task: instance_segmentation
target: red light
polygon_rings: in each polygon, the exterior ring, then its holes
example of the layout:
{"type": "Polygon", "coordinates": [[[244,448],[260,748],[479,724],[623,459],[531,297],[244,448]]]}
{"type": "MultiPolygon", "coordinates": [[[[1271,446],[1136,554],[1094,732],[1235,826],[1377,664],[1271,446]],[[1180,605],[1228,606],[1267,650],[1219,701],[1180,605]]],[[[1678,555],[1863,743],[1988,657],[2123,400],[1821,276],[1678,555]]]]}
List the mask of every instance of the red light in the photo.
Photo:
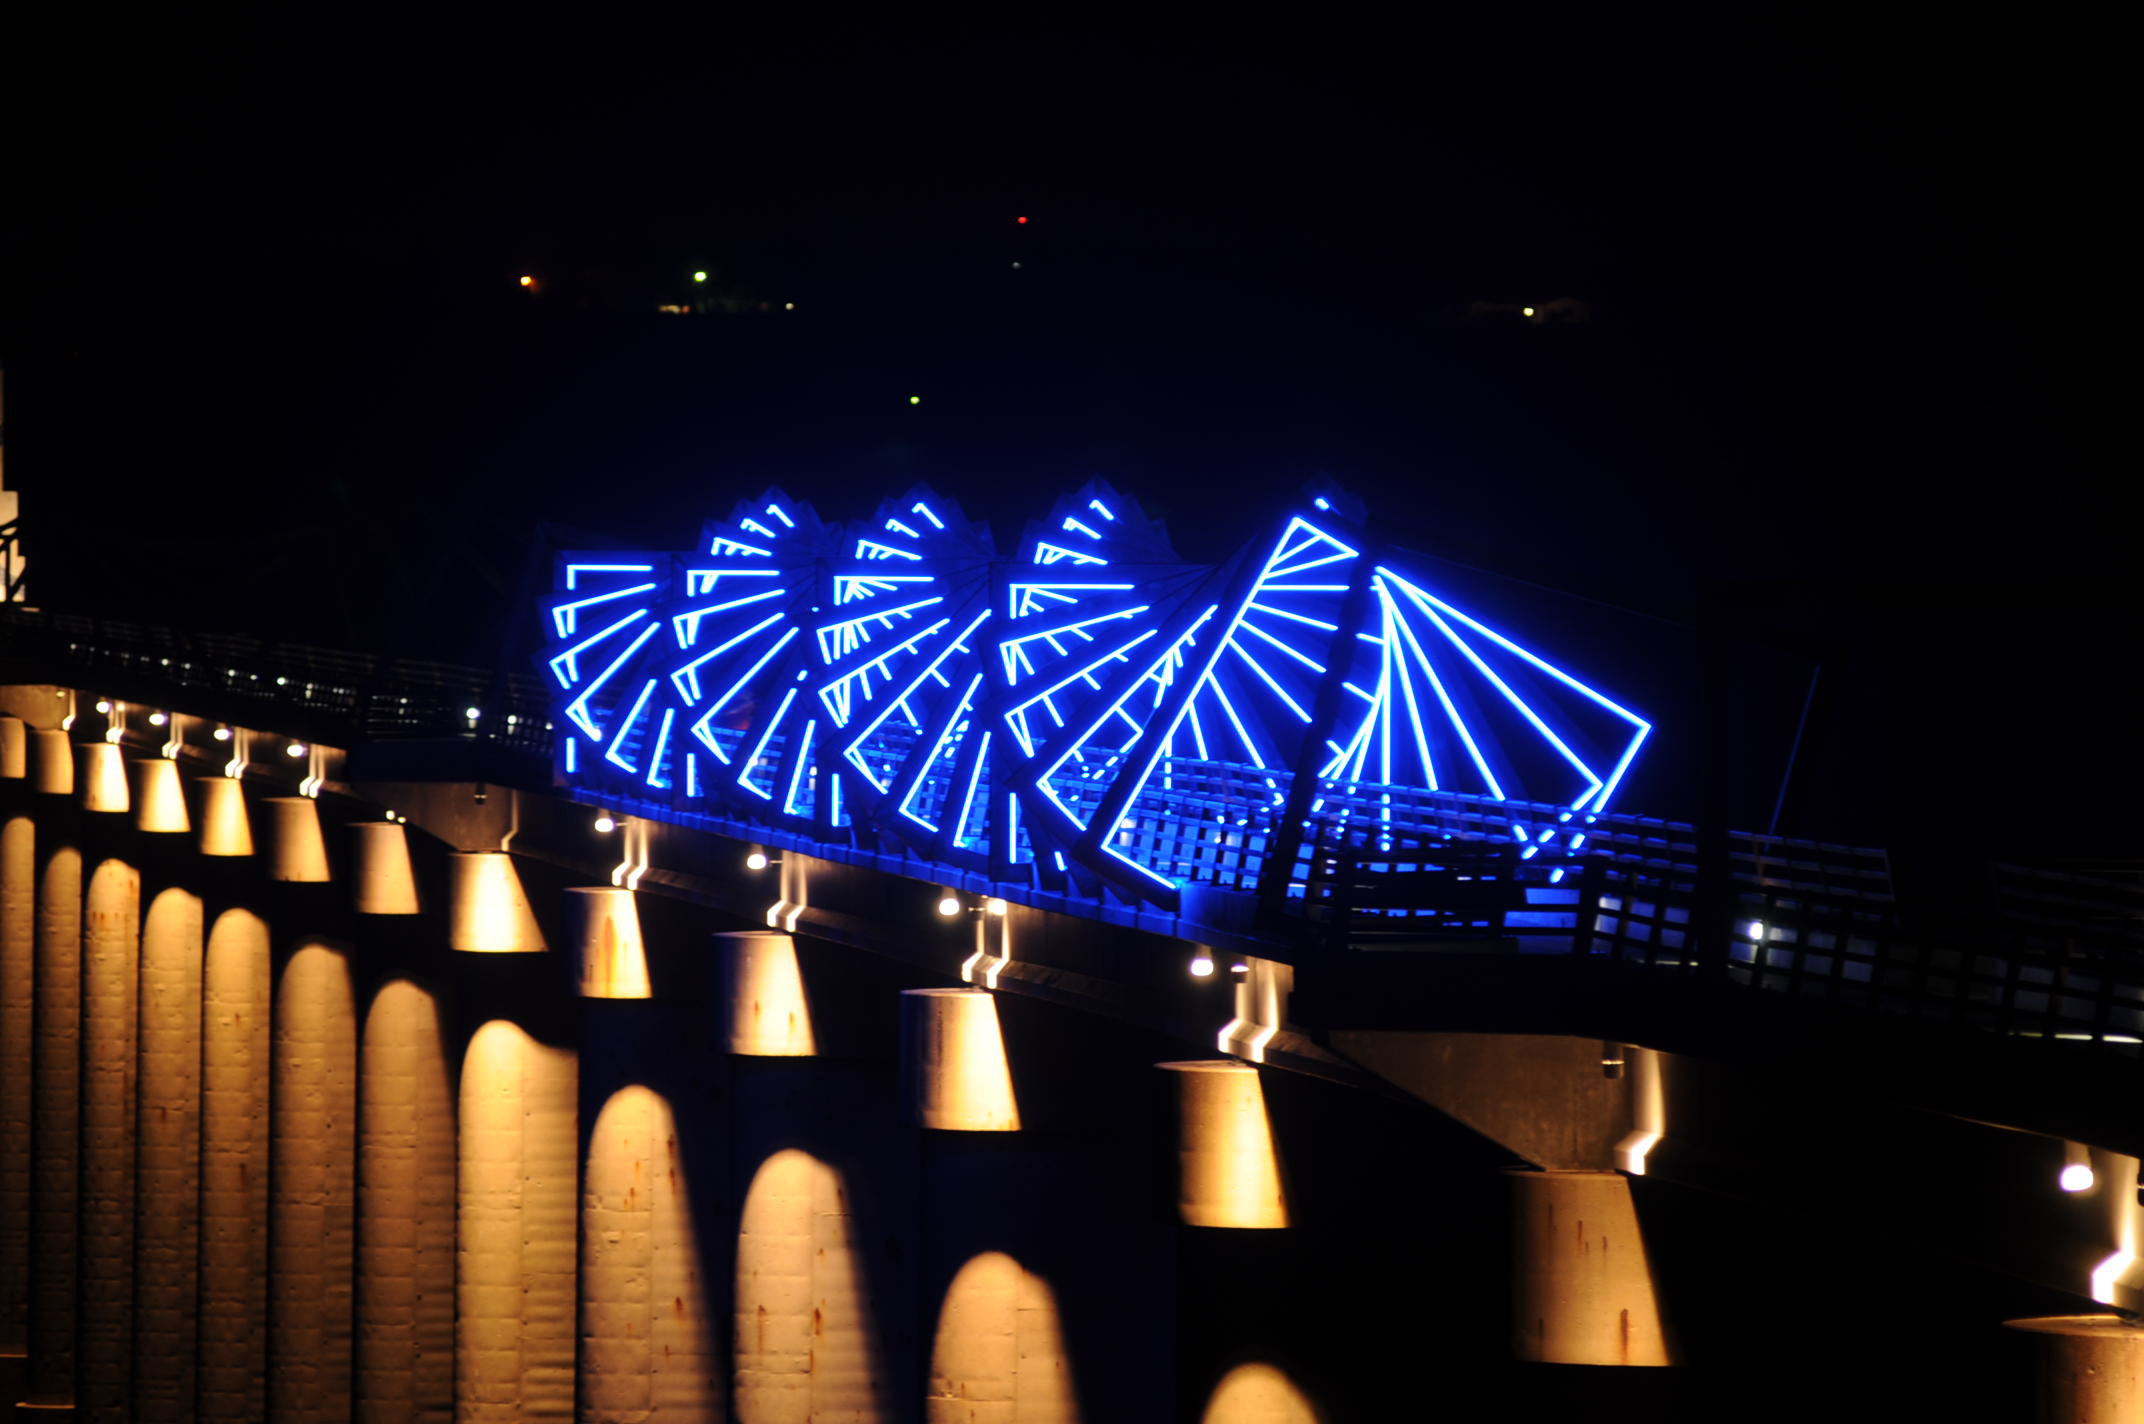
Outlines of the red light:
{"type": "Polygon", "coordinates": [[[1020,216],[1015,219],[1018,224],[1026,224],[1029,219],[1025,216],[1020,216]]]}

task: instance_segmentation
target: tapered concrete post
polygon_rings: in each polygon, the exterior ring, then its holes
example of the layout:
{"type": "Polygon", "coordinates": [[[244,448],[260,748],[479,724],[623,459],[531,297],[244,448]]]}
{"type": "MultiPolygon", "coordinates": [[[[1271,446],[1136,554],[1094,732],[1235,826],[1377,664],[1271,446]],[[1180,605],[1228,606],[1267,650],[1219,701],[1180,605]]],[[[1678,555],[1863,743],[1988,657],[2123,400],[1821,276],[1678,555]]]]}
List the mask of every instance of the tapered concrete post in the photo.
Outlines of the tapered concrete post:
{"type": "Polygon", "coordinates": [[[381,985],[366,1016],[361,1057],[355,1368],[357,1419],[385,1424],[424,1420],[444,1424],[453,1418],[456,1151],[453,1083],[446,1056],[440,1004],[432,992],[403,978],[381,985]]]}
{"type": "Polygon", "coordinates": [[[1513,1171],[1506,1174],[1512,1185],[1514,1238],[1513,1347],[1516,1358],[1529,1362],[1622,1366],[1665,1366],[1673,1363],[1627,1176],[1614,1171],[1513,1171]]]}
{"type": "Polygon", "coordinates": [[[912,1122],[924,1128],[966,1131],[1017,1131],[1021,1125],[992,992],[979,988],[935,988],[903,991],[902,997],[902,1049],[909,1090],[908,1104],[912,1122]]]}
{"type": "Polygon", "coordinates": [[[1197,1060],[1156,1065],[1173,1076],[1176,1090],[1178,1130],[1178,1203],[1180,1220],[1192,1226],[1278,1230],[1289,1225],[1289,1214],[1257,1068],[1235,1060],[1197,1060]]]}
{"type": "Polygon", "coordinates": [[[19,780],[27,777],[28,728],[20,718],[12,715],[0,715],[0,780],[19,780]]]}
{"type": "Polygon", "coordinates": [[[190,1421],[195,1418],[200,1197],[203,911],[198,895],[171,887],[153,898],[143,922],[140,978],[138,1198],[136,1204],[136,1323],[134,1339],[134,1417],[141,1421],[190,1421]]]}
{"type": "Polygon", "coordinates": [[[37,909],[32,1141],[31,1273],[29,1311],[29,1377],[26,1403],[69,1410],[74,1406],[77,1358],[77,1273],[78,1269],[83,881],[81,852],[71,843],[62,841],[41,848],[37,909]]]}
{"type": "MultiPolygon", "coordinates": [[[[20,1397],[27,1370],[31,1201],[36,905],[35,823],[29,816],[17,814],[0,818],[0,1410],[10,1406],[20,1397]]],[[[14,720],[21,743],[19,718],[14,720]]]]}
{"type": "Polygon", "coordinates": [[[81,791],[83,810],[103,814],[123,814],[131,808],[131,800],[122,749],[115,743],[99,742],[77,744],[76,782],[81,791]]]}
{"type": "Polygon", "coordinates": [[[190,832],[191,826],[178,767],[175,761],[159,757],[136,761],[131,765],[133,806],[137,830],[149,833],[169,834],[190,832]]]}
{"type": "Polygon", "coordinates": [[[331,877],[316,801],[303,797],[271,797],[264,800],[270,814],[269,879],[297,883],[320,883],[329,881],[331,877]]]}
{"type": "Polygon", "coordinates": [[[646,1420],[716,1424],[723,1416],[714,1330],[699,1269],[700,1259],[672,1110],[664,1098],[643,1086],[629,1086],[610,1096],[591,1131],[581,1217],[580,1387],[579,1418],[586,1424],[618,1424],[646,1420]]]}
{"type": "Polygon", "coordinates": [[[715,934],[721,977],[718,983],[718,1010],[724,1017],[725,1042],[729,1053],[751,1056],[811,1056],[817,1051],[813,1025],[791,935],[770,931],[747,931],[715,934]]]}
{"type": "Polygon", "coordinates": [[[645,949],[632,890],[613,887],[576,887],[566,892],[573,917],[580,964],[579,992],[584,998],[641,999],[651,996],[645,949]]]}
{"type": "Polygon", "coordinates": [[[81,1014],[82,1033],[80,1340],[78,1400],[83,1419],[125,1424],[131,1413],[136,1130],[135,1097],[140,878],[137,868],[117,860],[104,860],[91,875],[86,903],[81,1014]]]}
{"type": "Polygon", "coordinates": [[[71,796],[75,785],[73,746],[66,731],[57,729],[36,729],[29,733],[28,760],[28,779],[31,791],[46,795],[71,796]]]}
{"type": "Polygon", "coordinates": [[[455,853],[449,856],[449,944],[455,951],[483,953],[541,953],[547,948],[509,854],[502,852],[455,853]]]}
{"type": "Polygon", "coordinates": [[[421,910],[404,825],[389,821],[355,823],[351,828],[355,847],[352,871],[353,902],[357,913],[372,915],[417,915],[421,910]]]}
{"type": "Polygon", "coordinates": [[[272,1055],[270,1032],[271,980],[269,933],[265,922],[246,909],[229,909],[210,927],[205,954],[202,1009],[202,1070],[199,1415],[204,1424],[246,1424],[266,1418],[269,1141],[272,1055]]]}
{"type": "Polygon", "coordinates": [[[197,778],[201,793],[202,811],[199,847],[201,855],[213,857],[245,857],[254,854],[254,845],[241,782],[227,777],[197,778]]]}
{"type": "Polygon", "coordinates": [[[315,940],[300,944],[283,969],[275,1004],[271,1136],[269,1407],[271,1418],[309,1424],[332,1424],[349,1419],[352,1405],[353,1252],[357,1034],[354,997],[347,954],[315,940]]]}
{"type": "Polygon", "coordinates": [[[2036,1424],[2144,1424],[2144,1328],[2118,1315],[2095,1314],[2021,1319],[2005,1322],[2009,1328],[2037,1336],[2040,1344],[2036,1424]]]}
{"type": "Polygon", "coordinates": [[[456,1414],[459,1424],[570,1419],[575,1401],[576,1268],[577,1060],[572,1051],[539,1044],[512,1022],[493,1019],[471,1037],[461,1074],[458,1178],[456,1414]]]}

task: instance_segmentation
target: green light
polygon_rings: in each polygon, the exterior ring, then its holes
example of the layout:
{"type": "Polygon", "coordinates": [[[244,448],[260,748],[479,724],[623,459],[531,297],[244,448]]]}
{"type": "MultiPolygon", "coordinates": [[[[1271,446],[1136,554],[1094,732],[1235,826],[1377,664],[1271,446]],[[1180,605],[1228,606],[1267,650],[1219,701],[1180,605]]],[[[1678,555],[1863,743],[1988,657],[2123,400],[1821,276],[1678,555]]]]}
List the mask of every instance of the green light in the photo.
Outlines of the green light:
{"type": "Polygon", "coordinates": [[[908,398],[911,405],[915,405],[920,404],[920,396],[912,395],[908,398]]]}
{"type": "Polygon", "coordinates": [[[703,270],[696,270],[693,274],[693,280],[697,283],[704,283],[707,279],[707,272],[703,270]]]}

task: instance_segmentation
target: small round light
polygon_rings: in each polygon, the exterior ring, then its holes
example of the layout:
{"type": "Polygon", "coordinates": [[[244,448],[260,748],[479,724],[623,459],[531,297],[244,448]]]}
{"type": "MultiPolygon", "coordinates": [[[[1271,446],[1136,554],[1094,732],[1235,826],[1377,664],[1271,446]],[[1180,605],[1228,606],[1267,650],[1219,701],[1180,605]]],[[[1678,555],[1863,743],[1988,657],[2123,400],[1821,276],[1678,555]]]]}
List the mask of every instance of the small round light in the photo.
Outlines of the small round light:
{"type": "Polygon", "coordinates": [[[1528,318],[1532,318],[1535,314],[1535,309],[1531,306],[1522,307],[1522,315],[1528,318]]]}
{"type": "Polygon", "coordinates": [[[910,405],[920,405],[920,395],[911,395],[908,399],[910,405]]]}
{"type": "Polygon", "coordinates": [[[95,711],[100,714],[109,714],[112,710],[112,705],[110,701],[101,699],[95,703],[95,711]]]}
{"type": "Polygon", "coordinates": [[[307,753],[307,748],[303,743],[293,742],[286,749],[286,754],[293,758],[304,757],[307,753]]]}
{"type": "Polygon", "coordinates": [[[987,913],[993,916],[1002,917],[1007,914],[1008,909],[1007,902],[1001,898],[991,897],[986,902],[985,908],[987,913]]]}
{"type": "Polygon", "coordinates": [[[218,727],[213,733],[214,740],[221,742],[228,742],[231,738],[231,732],[228,728],[218,727]]]}
{"type": "Polygon", "coordinates": [[[1230,969],[1231,974],[1245,975],[1249,973],[1250,967],[1248,963],[1239,960],[1231,964],[1230,969]]]}
{"type": "Polygon", "coordinates": [[[747,857],[745,862],[748,868],[756,871],[766,869],[770,863],[769,858],[763,851],[753,851],[747,857]]]}
{"type": "Polygon", "coordinates": [[[1026,216],[1023,215],[1016,218],[1016,224],[1024,225],[1029,221],[1026,216]]]}
{"type": "Polygon", "coordinates": [[[2058,1178],[2058,1184],[2063,1191],[2071,1193],[2081,1193],[2091,1189],[2095,1181],[2095,1175],[2091,1166],[2085,1163],[2070,1163],[2063,1168],[2058,1178]]]}
{"type": "Polygon", "coordinates": [[[707,279],[708,275],[705,270],[696,270],[693,274],[693,280],[697,283],[704,283],[707,279]]]}
{"type": "Polygon", "coordinates": [[[1202,951],[1190,961],[1189,971],[1193,977],[1202,978],[1210,977],[1214,971],[1214,962],[1208,953],[1202,951]]]}
{"type": "Polygon", "coordinates": [[[960,914],[962,907],[960,900],[956,896],[949,894],[942,897],[937,904],[937,911],[939,915],[949,918],[960,914]]]}
{"type": "Polygon", "coordinates": [[[1753,941],[1762,941],[1766,933],[1766,927],[1762,921],[1752,921],[1748,926],[1746,932],[1747,937],[1753,941]]]}
{"type": "Polygon", "coordinates": [[[519,285],[525,288],[529,288],[534,286],[535,280],[532,275],[522,275],[519,279],[519,285]]]}
{"type": "Polygon", "coordinates": [[[465,709],[465,716],[468,720],[475,721],[479,719],[481,715],[481,709],[474,706],[470,706],[465,709]]]}
{"type": "Polygon", "coordinates": [[[607,833],[616,829],[616,821],[610,816],[606,814],[597,816],[593,823],[595,831],[607,833]]]}
{"type": "Polygon", "coordinates": [[[150,714],[149,721],[152,726],[162,727],[166,725],[169,719],[166,714],[159,712],[150,714]]]}
{"type": "Polygon", "coordinates": [[[793,311],[795,308],[795,302],[784,302],[784,311],[793,311]]]}

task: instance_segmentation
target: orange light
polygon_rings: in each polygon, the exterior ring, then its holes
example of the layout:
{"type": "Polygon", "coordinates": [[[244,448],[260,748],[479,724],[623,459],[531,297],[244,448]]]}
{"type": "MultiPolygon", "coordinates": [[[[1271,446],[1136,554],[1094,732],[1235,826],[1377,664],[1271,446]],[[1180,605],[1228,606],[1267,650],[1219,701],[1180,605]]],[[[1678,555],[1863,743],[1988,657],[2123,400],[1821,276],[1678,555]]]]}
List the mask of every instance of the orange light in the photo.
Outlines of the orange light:
{"type": "Polygon", "coordinates": [[[519,285],[525,288],[532,287],[535,283],[534,277],[530,275],[524,275],[519,278],[519,285]]]}

